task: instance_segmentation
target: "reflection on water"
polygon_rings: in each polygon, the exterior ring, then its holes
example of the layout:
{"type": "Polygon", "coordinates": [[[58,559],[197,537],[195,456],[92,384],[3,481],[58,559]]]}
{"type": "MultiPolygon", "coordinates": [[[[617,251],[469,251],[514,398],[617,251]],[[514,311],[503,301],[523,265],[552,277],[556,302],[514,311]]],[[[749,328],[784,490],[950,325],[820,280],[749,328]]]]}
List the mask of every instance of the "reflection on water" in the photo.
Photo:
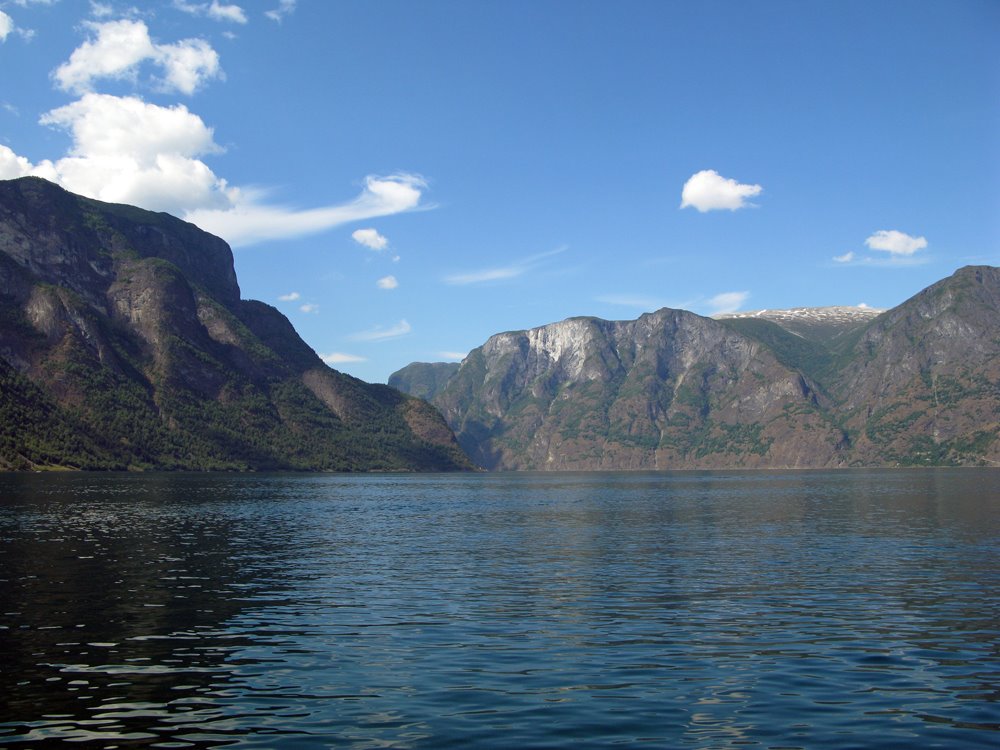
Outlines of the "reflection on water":
{"type": "Polygon", "coordinates": [[[0,476],[0,744],[43,747],[63,738],[78,747],[469,747],[593,747],[647,741],[661,747],[989,747],[1000,740],[1000,471],[960,471],[396,476],[74,475],[0,476]]]}

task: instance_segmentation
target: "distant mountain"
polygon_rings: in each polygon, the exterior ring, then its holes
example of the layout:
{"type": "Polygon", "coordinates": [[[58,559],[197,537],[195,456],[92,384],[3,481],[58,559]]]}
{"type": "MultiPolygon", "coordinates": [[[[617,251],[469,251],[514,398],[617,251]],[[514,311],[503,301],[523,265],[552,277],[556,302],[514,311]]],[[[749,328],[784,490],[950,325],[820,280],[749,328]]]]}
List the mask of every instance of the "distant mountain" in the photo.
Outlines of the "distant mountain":
{"type": "Polygon", "coordinates": [[[866,325],[885,310],[868,307],[830,306],[832,307],[796,308],[781,310],[763,310],[722,314],[713,317],[718,320],[730,321],[737,320],[765,320],[775,323],[788,331],[808,340],[826,344],[832,343],[836,339],[866,325]]]}
{"type": "Polygon", "coordinates": [[[260,302],[241,300],[230,249],[223,241],[169,215],[81,198],[37,177],[0,182],[0,468],[179,469],[446,470],[472,468],[439,414],[426,403],[386,386],[370,385],[328,368],[276,309],[260,302]]]}
{"type": "Polygon", "coordinates": [[[441,391],[454,374],[458,371],[460,364],[456,362],[438,363],[429,363],[415,362],[392,374],[388,380],[388,385],[411,395],[430,401],[441,391]]]}
{"type": "MultiPolygon", "coordinates": [[[[627,321],[576,318],[526,331],[498,334],[470,353],[450,379],[429,396],[458,435],[459,442],[476,463],[490,469],[630,469],[1000,464],[1000,269],[969,266],[888,312],[859,308],[823,308],[757,312],[715,320],[668,308],[627,321]]],[[[393,381],[403,387],[412,382],[413,371],[393,381]]]]}

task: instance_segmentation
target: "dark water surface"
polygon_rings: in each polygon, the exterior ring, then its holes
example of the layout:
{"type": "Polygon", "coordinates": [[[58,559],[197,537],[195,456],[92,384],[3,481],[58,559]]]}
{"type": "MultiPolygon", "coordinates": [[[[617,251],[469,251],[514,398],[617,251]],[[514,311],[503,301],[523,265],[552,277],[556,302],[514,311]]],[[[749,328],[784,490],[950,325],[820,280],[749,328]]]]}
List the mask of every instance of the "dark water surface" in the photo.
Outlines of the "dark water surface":
{"type": "Polygon", "coordinates": [[[449,747],[599,747],[646,742],[655,747],[875,748],[1000,747],[1000,470],[769,473],[399,475],[64,475],[0,476],[0,744],[48,747],[69,739],[74,747],[444,748],[449,747]]]}

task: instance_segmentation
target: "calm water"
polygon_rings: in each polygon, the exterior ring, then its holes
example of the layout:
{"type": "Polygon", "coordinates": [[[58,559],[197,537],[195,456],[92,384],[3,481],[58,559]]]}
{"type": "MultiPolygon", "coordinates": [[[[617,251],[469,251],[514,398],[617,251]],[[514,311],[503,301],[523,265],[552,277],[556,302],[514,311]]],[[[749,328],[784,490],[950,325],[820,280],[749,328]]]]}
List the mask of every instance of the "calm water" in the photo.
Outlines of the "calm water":
{"type": "Polygon", "coordinates": [[[245,475],[0,476],[0,745],[48,747],[68,739],[74,747],[444,748],[449,747],[598,747],[645,742],[656,748],[1000,747],[1000,470],[962,471],[415,476],[245,475]]]}

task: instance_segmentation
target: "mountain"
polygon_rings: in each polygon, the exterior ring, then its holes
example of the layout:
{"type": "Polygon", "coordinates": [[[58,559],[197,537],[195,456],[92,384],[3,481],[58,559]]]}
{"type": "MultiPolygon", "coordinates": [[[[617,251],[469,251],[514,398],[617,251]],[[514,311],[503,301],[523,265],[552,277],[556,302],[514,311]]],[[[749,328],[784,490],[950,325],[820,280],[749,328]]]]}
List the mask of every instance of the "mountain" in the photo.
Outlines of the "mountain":
{"type": "MultiPolygon", "coordinates": [[[[668,308],[628,321],[575,318],[525,331],[498,334],[470,353],[445,385],[428,391],[471,458],[488,469],[646,469],[752,467],[756,468],[1000,464],[1000,270],[991,267],[967,267],[886,313],[863,308],[800,308],[789,311],[763,311],[715,320],[668,308]]],[[[391,380],[404,388],[431,366],[422,365],[391,380]]]]}
{"type": "Polygon", "coordinates": [[[718,320],[733,321],[767,320],[802,338],[819,343],[830,344],[840,337],[847,335],[852,331],[864,327],[885,310],[860,306],[831,306],[812,308],[796,308],[781,310],[763,310],[721,314],[713,317],[718,320]]]}
{"type": "Polygon", "coordinates": [[[456,362],[436,363],[414,362],[389,376],[388,385],[411,395],[430,401],[441,391],[454,374],[458,371],[460,364],[456,362]]]}
{"type": "Polygon", "coordinates": [[[36,177],[0,182],[0,468],[174,469],[447,470],[472,468],[438,413],[425,402],[385,386],[367,384],[328,368],[279,311],[263,303],[241,299],[230,248],[222,240],[172,216],[82,198],[36,177]]]}

